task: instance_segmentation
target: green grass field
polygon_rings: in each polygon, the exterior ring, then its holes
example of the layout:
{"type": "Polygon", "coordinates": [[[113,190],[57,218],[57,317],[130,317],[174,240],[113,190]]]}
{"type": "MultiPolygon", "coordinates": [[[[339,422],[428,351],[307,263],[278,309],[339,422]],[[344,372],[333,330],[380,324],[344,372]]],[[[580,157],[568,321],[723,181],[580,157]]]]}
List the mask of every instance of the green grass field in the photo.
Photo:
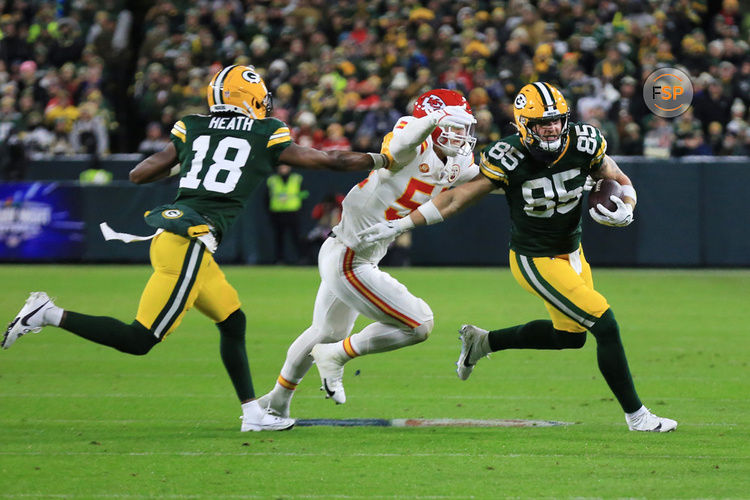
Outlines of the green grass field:
{"type": "MultiPolygon", "coordinates": [[[[575,425],[544,428],[381,428],[299,427],[283,433],[239,433],[239,407],[218,356],[218,333],[209,320],[192,310],[178,330],[146,357],[132,357],[82,340],[54,327],[24,338],[0,356],[0,498],[570,498],[750,498],[750,372],[748,368],[750,271],[594,270],[598,289],[607,296],[618,318],[636,385],[644,402],[657,413],[679,420],[679,429],[671,434],[629,433],[622,414],[596,368],[594,339],[581,350],[560,352],[520,351],[498,353],[480,363],[469,381],[460,382],[453,371],[459,348],[457,329],[466,321],[493,329],[546,317],[542,304],[517,286],[507,269],[397,269],[391,273],[431,305],[437,324],[428,343],[355,360],[346,367],[347,405],[337,406],[322,397],[315,367],[300,386],[291,410],[296,418],[374,418],[541,419],[571,422],[575,425]]],[[[248,348],[257,395],[271,389],[291,340],[309,324],[318,278],[315,268],[226,267],[226,274],[240,293],[248,319],[248,348]]],[[[46,289],[64,308],[131,320],[150,269],[144,266],[1,266],[0,321],[10,321],[31,290],[46,289]]]]}

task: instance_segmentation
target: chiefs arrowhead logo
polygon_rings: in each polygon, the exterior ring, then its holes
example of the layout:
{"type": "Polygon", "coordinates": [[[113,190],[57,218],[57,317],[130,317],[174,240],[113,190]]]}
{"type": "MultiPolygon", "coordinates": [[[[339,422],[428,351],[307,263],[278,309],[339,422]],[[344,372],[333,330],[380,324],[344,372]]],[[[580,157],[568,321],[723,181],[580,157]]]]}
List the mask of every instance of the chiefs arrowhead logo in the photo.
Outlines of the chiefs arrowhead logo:
{"type": "Polygon", "coordinates": [[[429,113],[429,112],[438,110],[443,109],[446,105],[444,101],[439,97],[435,95],[429,95],[423,103],[423,107],[425,111],[429,113]]]}

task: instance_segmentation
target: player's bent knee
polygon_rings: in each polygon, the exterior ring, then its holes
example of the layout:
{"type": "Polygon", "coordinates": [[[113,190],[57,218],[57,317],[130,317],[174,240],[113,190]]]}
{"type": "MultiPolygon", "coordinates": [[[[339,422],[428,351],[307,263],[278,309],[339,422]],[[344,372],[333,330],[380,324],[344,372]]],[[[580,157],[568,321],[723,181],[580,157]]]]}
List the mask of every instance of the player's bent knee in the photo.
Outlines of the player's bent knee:
{"type": "Polygon", "coordinates": [[[599,343],[604,342],[620,342],[619,327],[611,309],[608,309],[596,322],[590,329],[591,332],[599,343]]]}
{"type": "Polygon", "coordinates": [[[560,330],[556,330],[557,338],[561,349],[581,349],[585,344],[587,336],[587,332],[572,332],[560,330]]]}
{"type": "Polygon", "coordinates": [[[160,341],[152,332],[137,321],[134,321],[130,326],[132,333],[130,340],[125,346],[116,347],[119,351],[138,356],[146,355],[160,341]]]}
{"type": "Polygon", "coordinates": [[[431,318],[418,326],[412,330],[412,333],[418,342],[422,342],[426,340],[431,332],[434,326],[434,322],[431,318]]]}
{"type": "Polygon", "coordinates": [[[222,336],[239,340],[245,338],[246,317],[241,309],[237,309],[224,320],[216,324],[222,336]]]}

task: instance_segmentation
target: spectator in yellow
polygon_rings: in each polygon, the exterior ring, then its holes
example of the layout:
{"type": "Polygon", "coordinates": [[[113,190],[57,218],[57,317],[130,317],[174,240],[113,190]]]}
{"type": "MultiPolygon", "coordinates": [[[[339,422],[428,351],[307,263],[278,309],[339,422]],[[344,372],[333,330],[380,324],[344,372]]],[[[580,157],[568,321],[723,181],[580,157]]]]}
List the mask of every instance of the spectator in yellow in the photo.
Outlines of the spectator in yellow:
{"type": "Polygon", "coordinates": [[[300,215],[303,201],[309,193],[302,190],[302,183],[303,179],[301,175],[293,172],[290,166],[285,164],[280,164],[277,168],[277,173],[267,178],[267,206],[273,233],[274,249],[274,263],[294,263],[302,257],[302,244],[300,234],[300,215]],[[294,255],[286,255],[285,248],[285,235],[288,235],[289,244],[294,255]]]}
{"type": "MultiPolygon", "coordinates": [[[[64,121],[63,130],[67,133],[71,132],[75,120],[79,117],[80,111],[73,103],[68,92],[63,89],[58,89],[56,95],[50,100],[45,109],[45,121],[49,124],[56,124],[60,119],[64,121]]],[[[56,130],[60,127],[56,125],[56,130]]]]}

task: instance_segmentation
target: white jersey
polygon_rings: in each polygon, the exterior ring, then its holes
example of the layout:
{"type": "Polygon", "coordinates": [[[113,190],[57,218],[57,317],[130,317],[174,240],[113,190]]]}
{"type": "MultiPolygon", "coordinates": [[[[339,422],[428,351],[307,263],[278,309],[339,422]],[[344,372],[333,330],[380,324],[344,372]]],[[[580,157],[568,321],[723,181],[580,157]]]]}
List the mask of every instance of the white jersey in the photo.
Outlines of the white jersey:
{"type": "MultiPolygon", "coordinates": [[[[447,157],[446,162],[441,161],[433,149],[433,138],[429,136],[419,145],[416,157],[396,173],[383,168],[372,171],[368,177],[350,190],[343,202],[343,210],[341,222],[332,229],[337,238],[348,247],[355,251],[357,257],[377,263],[383,258],[393,238],[371,243],[361,242],[357,236],[359,232],[385,220],[393,220],[406,216],[422,204],[430,200],[446,189],[470,181],[478,174],[479,168],[474,162],[473,155],[447,157]]],[[[398,134],[414,117],[406,116],[399,119],[392,132],[385,136],[381,152],[391,157],[390,144],[394,134],[398,134]]]]}

